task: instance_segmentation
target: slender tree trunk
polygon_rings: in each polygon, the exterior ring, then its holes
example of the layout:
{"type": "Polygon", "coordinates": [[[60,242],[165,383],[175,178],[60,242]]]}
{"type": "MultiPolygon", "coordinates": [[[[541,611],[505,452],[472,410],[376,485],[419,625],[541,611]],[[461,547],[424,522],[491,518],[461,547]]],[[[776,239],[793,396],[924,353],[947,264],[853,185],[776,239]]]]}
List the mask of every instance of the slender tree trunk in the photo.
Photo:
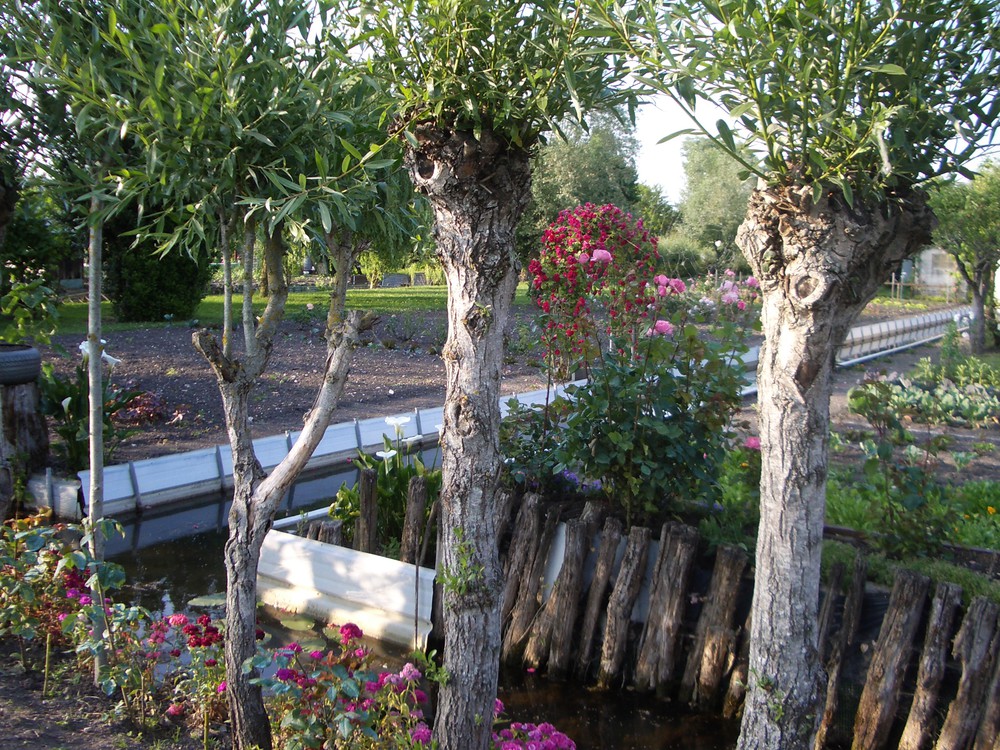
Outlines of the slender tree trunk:
{"type": "Polygon", "coordinates": [[[434,232],[448,287],[448,337],[444,350],[447,378],[442,445],[443,488],[441,494],[444,541],[441,568],[444,583],[445,665],[450,678],[442,688],[435,718],[435,737],[442,750],[485,750],[489,743],[497,684],[501,638],[500,615],[502,580],[497,547],[497,482],[501,467],[498,440],[500,414],[498,405],[504,329],[517,280],[513,232],[531,194],[528,151],[507,146],[486,130],[478,140],[470,133],[439,130],[429,126],[417,130],[419,148],[407,150],[406,162],[415,186],[429,197],[435,216],[434,232]]]}
{"type": "Polygon", "coordinates": [[[978,284],[970,285],[972,300],[972,317],[970,323],[969,335],[970,349],[973,354],[981,354],[985,349],[985,334],[986,330],[985,311],[985,296],[982,287],[982,283],[980,279],[978,284]]]}
{"type": "Polygon", "coordinates": [[[814,206],[810,187],[756,189],[736,239],[762,285],[764,343],[759,356],[758,399],[762,448],[761,513],[757,544],[749,666],[750,681],[738,748],[797,750],[811,747],[820,716],[821,672],[816,648],[821,552],[827,469],[830,384],[834,353],[857,313],[868,303],[893,267],[929,240],[934,218],[922,194],[914,193],[898,201],[874,207],[847,206],[838,194],[826,195],[814,206]]]}
{"type": "MultiPolygon", "coordinates": [[[[207,329],[194,333],[193,342],[213,368],[222,396],[234,466],[234,497],[229,516],[229,537],[225,549],[227,584],[225,647],[228,698],[234,747],[238,750],[270,750],[273,742],[260,688],[249,683],[256,671],[243,672],[243,663],[255,654],[256,608],[256,579],[261,547],[281,498],[303,469],[324,434],[347,378],[352,352],[365,320],[359,312],[344,316],[344,296],[331,298],[331,305],[339,305],[337,329],[327,331],[327,357],[323,382],[300,436],[287,457],[267,476],[254,453],[249,418],[249,404],[253,386],[266,368],[287,297],[287,287],[282,270],[284,250],[279,227],[267,238],[264,257],[270,295],[259,325],[255,325],[245,292],[244,303],[245,355],[240,362],[227,355],[217,339],[207,329]]],[[[253,279],[252,254],[254,235],[249,230],[245,238],[245,285],[253,279]]]]}
{"type": "MultiPolygon", "coordinates": [[[[89,422],[89,461],[90,467],[88,520],[91,534],[90,551],[94,560],[103,562],[105,543],[103,531],[98,522],[103,518],[104,438],[103,410],[104,406],[102,348],[101,340],[102,332],[101,305],[102,290],[101,283],[102,277],[103,221],[98,216],[101,208],[100,199],[94,196],[90,203],[90,221],[88,255],[89,269],[88,286],[88,350],[89,422]]],[[[101,674],[107,662],[103,647],[99,647],[94,656],[94,677],[95,685],[100,683],[101,674]]],[[[97,621],[93,624],[96,631],[103,633],[106,626],[102,609],[98,609],[97,621]]],[[[98,585],[92,590],[94,601],[103,601],[104,593],[98,585]]]]}

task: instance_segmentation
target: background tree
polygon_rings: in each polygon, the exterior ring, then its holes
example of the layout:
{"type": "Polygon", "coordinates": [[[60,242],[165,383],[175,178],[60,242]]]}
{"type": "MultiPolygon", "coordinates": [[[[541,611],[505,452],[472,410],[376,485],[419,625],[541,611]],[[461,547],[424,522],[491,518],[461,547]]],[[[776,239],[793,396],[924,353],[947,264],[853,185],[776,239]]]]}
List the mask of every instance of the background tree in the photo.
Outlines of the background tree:
{"type": "Polygon", "coordinates": [[[757,545],[748,688],[739,748],[811,748],[819,717],[820,671],[817,655],[817,615],[828,449],[830,379],[834,353],[853,320],[900,261],[930,240],[934,217],[919,183],[958,170],[996,130],[1000,112],[997,8],[994,3],[963,0],[734,0],[669,4],[643,0],[626,12],[600,0],[593,5],[638,60],[646,81],[670,95],[714,141],[762,181],[752,195],[736,241],[762,286],[764,340],[758,367],[758,411],[762,447],[761,510],[757,545]],[[726,109],[738,132],[722,120],[710,131],[694,117],[699,96],[726,109]],[[760,152],[759,165],[746,157],[747,148],[760,152]]]}
{"type": "Polygon", "coordinates": [[[448,286],[448,337],[443,351],[447,379],[442,446],[443,487],[441,491],[443,542],[439,555],[444,597],[446,683],[442,686],[435,717],[434,736],[443,750],[483,750],[489,743],[499,667],[501,574],[497,546],[497,522],[503,508],[497,493],[501,463],[498,444],[500,379],[503,337],[519,269],[515,254],[515,228],[530,199],[530,157],[542,134],[572,116],[581,119],[585,111],[634,100],[635,93],[613,87],[624,74],[624,65],[601,50],[578,3],[558,0],[399,0],[381,5],[362,19],[370,32],[375,64],[397,101],[394,126],[405,137],[407,166],[414,184],[429,200],[434,216],[434,236],[448,286]]]}
{"type": "Polygon", "coordinates": [[[642,219],[647,230],[661,239],[668,235],[677,225],[680,218],[680,213],[677,208],[672,205],[659,187],[639,183],[636,187],[637,199],[632,208],[634,215],[642,219]]]}
{"type": "Polygon", "coordinates": [[[736,245],[737,230],[744,218],[753,183],[745,174],[746,170],[718,148],[707,138],[689,137],[682,144],[686,183],[680,201],[681,222],[676,231],[682,236],[697,244],[703,257],[708,261],[709,268],[717,271],[734,265],[746,267],[736,245]]]}
{"type": "Polygon", "coordinates": [[[587,129],[570,122],[561,124],[559,135],[553,135],[544,145],[540,145],[532,161],[531,201],[524,218],[518,225],[517,236],[519,256],[522,261],[538,255],[540,238],[546,227],[557,218],[560,212],[589,202],[597,205],[612,204],[629,211],[637,205],[640,197],[635,162],[638,145],[631,129],[612,114],[596,114],[587,129]]]}
{"type": "Polygon", "coordinates": [[[1000,261],[1000,165],[988,162],[973,180],[966,182],[948,182],[937,187],[931,194],[931,204],[940,222],[933,235],[935,243],[955,259],[960,274],[970,289],[973,302],[973,314],[970,329],[970,342],[973,353],[981,353],[986,347],[987,321],[992,317],[992,337],[996,345],[995,312],[995,283],[997,266],[1000,261]]]}

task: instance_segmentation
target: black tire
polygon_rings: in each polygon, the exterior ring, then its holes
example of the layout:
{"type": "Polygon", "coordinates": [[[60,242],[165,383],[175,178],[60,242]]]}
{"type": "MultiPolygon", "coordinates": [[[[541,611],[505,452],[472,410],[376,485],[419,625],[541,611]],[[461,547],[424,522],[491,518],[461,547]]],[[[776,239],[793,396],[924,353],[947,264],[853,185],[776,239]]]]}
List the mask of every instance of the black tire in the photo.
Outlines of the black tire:
{"type": "Polygon", "coordinates": [[[37,349],[28,345],[0,343],[0,385],[9,386],[18,385],[33,382],[38,378],[41,370],[41,355],[37,349]]]}

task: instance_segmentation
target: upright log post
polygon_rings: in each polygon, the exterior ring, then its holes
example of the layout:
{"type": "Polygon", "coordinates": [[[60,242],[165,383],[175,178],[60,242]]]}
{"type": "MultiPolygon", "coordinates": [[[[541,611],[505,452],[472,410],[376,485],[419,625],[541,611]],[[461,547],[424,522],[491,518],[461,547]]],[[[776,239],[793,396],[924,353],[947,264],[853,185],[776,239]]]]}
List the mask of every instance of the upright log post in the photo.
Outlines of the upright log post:
{"type": "Polygon", "coordinates": [[[631,612],[640,591],[645,570],[651,531],[644,527],[633,527],[629,533],[624,554],[622,559],[609,602],[604,641],[602,647],[602,651],[598,685],[603,689],[609,688],[620,672],[625,654],[631,612]]]}
{"type": "Polygon", "coordinates": [[[951,638],[955,616],[962,599],[962,588],[954,584],[944,582],[937,585],[933,600],[922,651],[915,692],[906,724],[898,746],[898,750],[925,750],[930,747],[935,729],[934,718],[940,687],[945,673],[948,644],[951,638]]]}
{"type": "Polygon", "coordinates": [[[590,673],[592,652],[597,635],[598,622],[605,603],[605,598],[622,534],[622,523],[619,519],[611,517],[606,520],[603,528],[593,577],[589,590],[579,637],[580,644],[576,672],[576,676],[582,680],[590,673]]]}
{"type": "Polygon", "coordinates": [[[722,545],[718,549],[706,605],[702,610],[696,629],[695,638],[682,679],[681,696],[683,701],[692,703],[703,709],[708,709],[715,700],[729,654],[734,650],[736,636],[733,624],[743,574],[747,561],[747,555],[743,550],[729,545],[722,545]]]}
{"type": "Polygon", "coordinates": [[[911,656],[913,644],[923,611],[929,585],[929,579],[912,571],[900,570],[896,575],[887,613],[883,620],[856,715],[852,750],[877,750],[885,746],[897,709],[901,683],[911,656]]]}
{"type": "Polygon", "coordinates": [[[857,554],[854,561],[851,582],[845,601],[842,616],[842,624],[834,640],[827,666],[827,678],[825,706],[814,744],[814,750],[822,750],[825,746],[826,740],[836,714],[840,677],[847,652],[854,642],[859,627],[861,610],[867,576],[867,565],[863,555],[857,554]]]}
{"type": "Polygon", "coordinates": [[[411,564],[416,563],[420,548],[421,537],[424,530],[427,498],[427,485],[426,478],[422,476],[412,476],[408,485],[406,509],[400,551],[400,562],[411,564]]]}
{"type": "Polygon", "coordinates": [[[510,662],[521,656],[531,624],[539,608],[539,592],[542,581],[547,553],[558,522],[559,515],[557,510],[552,510],[547,514],[542,532],[535,545],[530,564],[524,570],[525,574],[518,589],[516,601],[511,612],[509,624],[502,640],[501,661],[510,662]]]}
{"type": "Polygon", "coordinates": [[[357,523],[355,537],[355,546],[358,551],[376,554],[378,545],[377,532],[377,472],[373,469],[362,469],[360,477],[359,487],[360,501],[360,513],[357,523]]]}
{"type": "Polygon", "coordinates": [[[978,596],[969,607],[953,645],[952,654],[962,664],[962,673],[956,697],[951,703],[934,750],[960,750],[970,746],[975,738],[984,712],[985,699],[990,691],[997,653],[1000,648],[1000,630],[998,626],[998,605],[978,596]]]}
{"type": "Polygon", "coordinates": [[[698,544],[698,532],[690,526],[667,522],[661,530],[659,554],[653,572],[648,616],[640,640],[635,672],[635,686],[643,690],[656,690],[674,677],[676,652],[688,593],[689,581],[698,544]]]}

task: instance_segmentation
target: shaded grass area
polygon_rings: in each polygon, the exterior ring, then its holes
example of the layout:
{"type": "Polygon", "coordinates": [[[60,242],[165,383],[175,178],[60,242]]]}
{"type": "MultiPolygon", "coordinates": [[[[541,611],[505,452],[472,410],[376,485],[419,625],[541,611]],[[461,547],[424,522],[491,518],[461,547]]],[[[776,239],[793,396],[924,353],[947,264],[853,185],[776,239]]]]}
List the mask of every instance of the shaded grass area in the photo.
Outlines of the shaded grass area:
{"type": "MultiPolygon", "coordinates": [[[[378,314],[444,312],[447,306],[447,290],[445,286],[419,286],[394,288],[354,289],[348,291],[347,305],[349,309],[370,310],[378,314]]],[[[325,310],[329,302],[329,291],[290,292],[285,310],[286,317],[305,314],[312,304],[314,312],[325,310]]],[[[87,302],[65,302],[60,307],[59,333],[85,333],[87,329],[87,302]]],[[[221,326],[223,317],[223,295],[209,295],[202,301],[193,317],[199,326],[221,326]]],[[[110,332],[169,325],[191,325],[193,320],[177,320],[154,323],[120,323],[115,318],[110,302],[102,302],[103,330],[110,332]]],[[[525,307],[530,304],[527,284],[523,283],[517,287],[514,304],[525,307]]],[[[258,314],[265,308],[266,298],[256,296],[253,309],[258,314]]],[[[238,320],[242,310],[241,300],[234,298],[234,315],[238,320]]]]}

